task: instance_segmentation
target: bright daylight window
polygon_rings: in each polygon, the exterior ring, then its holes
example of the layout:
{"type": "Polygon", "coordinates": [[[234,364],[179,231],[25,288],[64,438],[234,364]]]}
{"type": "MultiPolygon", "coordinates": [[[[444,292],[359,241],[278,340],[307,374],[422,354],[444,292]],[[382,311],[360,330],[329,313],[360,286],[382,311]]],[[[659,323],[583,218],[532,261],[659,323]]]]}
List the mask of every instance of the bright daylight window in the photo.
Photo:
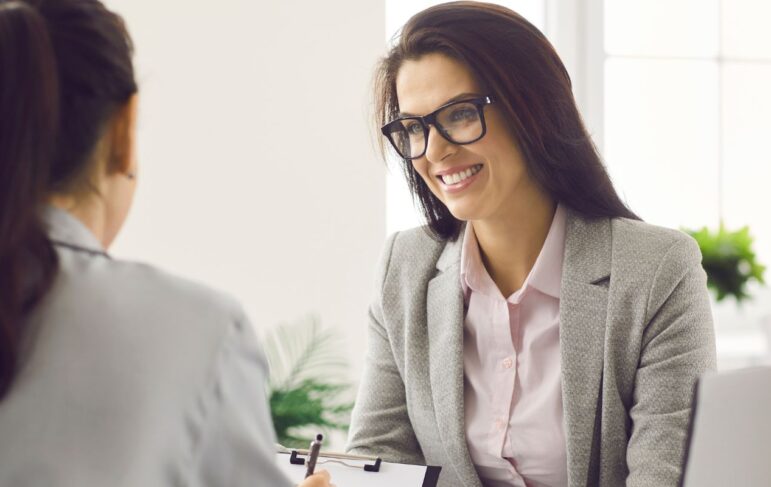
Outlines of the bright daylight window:
{"type": "MultiPolygon", "coordinates": [[[[771,14],[771,3],[761,0],[604,0],[604,156],[616,186],[635,212],[648,222],[675,228],[718,227],[721,218],[728,229],[734,230],[747,225],[755,239],[755,249],[760,263],[771,264],[771,219],[766,208],[771,207],[767,192],[771,189],[771,159],[766,144],[771,135],[771,33],[764,22],[771,14]]],[[[719,368],[729,368],[757,364],[767,359],[768,342],[762,329],[771,334],[771,291],[755,286],[749,290],[753,299],[738,307],[731,298],[714,306],[718,341],[719,368]]]]}

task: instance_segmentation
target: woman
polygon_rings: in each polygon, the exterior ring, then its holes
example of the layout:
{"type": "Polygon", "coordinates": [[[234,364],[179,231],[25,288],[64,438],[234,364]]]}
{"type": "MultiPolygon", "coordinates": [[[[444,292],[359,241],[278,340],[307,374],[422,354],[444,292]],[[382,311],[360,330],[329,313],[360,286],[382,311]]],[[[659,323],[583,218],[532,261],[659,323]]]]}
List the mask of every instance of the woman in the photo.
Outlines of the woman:
{"type": "MultiPolygon", "coordinates": [[[[120,19],[95,0],[0,0],[0,486],[218,486],[291,485],[274,463],[274,437],[264,390],[267,365],[240,306],[226,296],[144,265],[110,259],[106,251],[122,226],[136,187],[137,165],[133,154],[137,97],[128,36],[120,19]]],[[[302,487],[329,486],[329,475],[323,472],[304,481],[302,487]]]]}
{"type": "Polygon", "coordinates": [[[405,176],[429,226],[399,233],[388,238],[378,274],[376,297],[371,307],[367,365],[353,417],[348,450],[402,462],[442,465],[441,486],[675,486],[678,481],[693,384],[700,374],[715,367],[715,347],[705,278],[697,245],[683,233],[644,224],[620,201],[577,112],[567,72],[550,44],[540,32],[520,16],[501,6],[472,2],[442,4],[417,14],[405,25],[394,47],[380,64],[376,85],[377,115],[385,137],[403,160],[405,176]]]}

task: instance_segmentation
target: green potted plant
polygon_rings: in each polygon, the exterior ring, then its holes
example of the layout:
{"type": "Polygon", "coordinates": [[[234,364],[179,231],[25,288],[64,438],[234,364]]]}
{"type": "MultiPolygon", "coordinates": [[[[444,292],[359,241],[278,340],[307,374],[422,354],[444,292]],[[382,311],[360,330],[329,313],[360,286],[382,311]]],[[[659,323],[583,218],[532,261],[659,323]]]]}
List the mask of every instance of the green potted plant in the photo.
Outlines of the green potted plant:
{"type": "Polygon", "coordinates": [[[271,370],[269,384],[269,400],[273,422],[279,443],[290,448],[308,448],[308,439],[320,431],[327,433],[334,430],[347,431],[353,403],[350,399],[350,384],[345,380],[348,372],[347,362],[340,355],[340,338],[331,330],[322,328],[315,316],[296,323],[277,327],[265,337],[265,350],[271,370]]]}
{"type": "Polygon", "coordinates": [[[705,227],[698,230],[686,230],[698,243],[703,257],[702,264],[708,277],[708,286],[713,292],[718,303],[728,297],[733,297],[738,304],[749,298],[747,291],[747,285],[753,281],[764,285],[763,275],[766,267],[756,261],[756,256],[752,248],[753,239],[749,232],[749,227],[745,226],[737,231],[729,231],[721,224],[717,230],[713,231],[705,227]]]}

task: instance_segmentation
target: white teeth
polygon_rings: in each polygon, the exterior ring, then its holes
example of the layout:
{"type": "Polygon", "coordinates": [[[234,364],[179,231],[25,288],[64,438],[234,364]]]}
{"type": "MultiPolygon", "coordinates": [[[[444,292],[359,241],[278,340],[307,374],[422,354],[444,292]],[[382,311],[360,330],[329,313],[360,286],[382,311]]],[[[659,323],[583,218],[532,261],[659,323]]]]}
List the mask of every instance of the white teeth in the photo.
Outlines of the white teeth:
{"type": "Polygon", "coordinates": [[[479,164],[462,171],[458,172],[448,175],[440,176],[444,184],[451,185],[456,184],[462,181],[475,174],[480,171],[483,165],[479,164]]]}

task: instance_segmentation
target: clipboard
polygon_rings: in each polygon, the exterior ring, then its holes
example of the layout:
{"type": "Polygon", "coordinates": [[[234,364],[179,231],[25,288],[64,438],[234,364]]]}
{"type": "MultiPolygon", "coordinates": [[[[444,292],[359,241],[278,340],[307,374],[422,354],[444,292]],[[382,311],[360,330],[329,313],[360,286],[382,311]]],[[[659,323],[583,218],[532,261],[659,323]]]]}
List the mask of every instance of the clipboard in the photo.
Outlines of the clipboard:
{"type": "MultiPolygon", "coordinates": [[[[358,487],[362,486],[375,487],[399,485],[403,487],[436,487],[441,470],[440,466],[430,466],[410,465],[384,462],[381,458],[322,451],[319,455],[316,468],[328,470],[332,477],[332,483],[339,487],[358,487]]],[[[276,449],[276,461],[278,466],[292,481],[299,482],[303,480],[305,473],[305,457],[309,456],[309,451],[300,449],[289,449],[277,444],[276,449]]]]}

